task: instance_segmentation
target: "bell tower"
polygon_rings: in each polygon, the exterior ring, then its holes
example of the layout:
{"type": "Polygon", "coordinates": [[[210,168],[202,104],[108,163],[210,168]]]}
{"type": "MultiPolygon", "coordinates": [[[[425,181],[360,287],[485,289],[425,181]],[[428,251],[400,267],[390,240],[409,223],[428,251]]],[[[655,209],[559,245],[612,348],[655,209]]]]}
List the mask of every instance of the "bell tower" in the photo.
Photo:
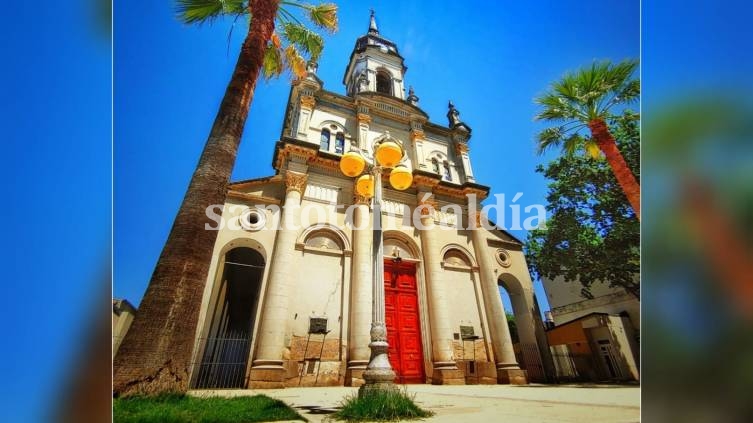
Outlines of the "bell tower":
{"type": "Polygon", "coordinates": [[[399,53],[395,43],[380,35],[376,21],[375,13],[372,8],[370,16],[369,28],[366,34],[358,38],[352,53],[342,81],[346,87],[347,95],[352,97],[361,92],[374,92],[404,100],[406,96],[403,78],[407,68],[404,64],[404,59],[399,53]]]}

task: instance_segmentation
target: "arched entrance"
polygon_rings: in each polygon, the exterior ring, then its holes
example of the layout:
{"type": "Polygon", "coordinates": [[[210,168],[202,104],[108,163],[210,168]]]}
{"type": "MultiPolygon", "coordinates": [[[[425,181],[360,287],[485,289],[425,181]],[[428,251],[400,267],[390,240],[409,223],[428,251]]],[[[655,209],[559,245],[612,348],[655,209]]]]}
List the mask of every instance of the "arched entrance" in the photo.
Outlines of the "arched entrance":
{"type": "Polygon", "coordinates": [[[503,302],[506,303],[505,299],[506,295],[512,308],[514,325],[508,321],[516,358],[521,368],[527,370],[529,380],[536,382],[545,382],[547,379],[546,375],[545,356],[544,352],[548,352],[548,349],[541,319],[532,290],[525,290],[520,281],[510,273],[504,273],[498,277],[498,283],[503,302]]]}
{"type": "Polygon", "coordinates": [[[211,318],[209,336],[204,340],[204,349],[198,373],[194,382],[194,388],[203,389],[219,389],[243,388],[245,383],[246,370],[249,357],[252,335],[265,264],[263,256],[256,250],[246,247],[238,247],[226,252],[220,288],[211,318]]]}
{"type": "Polygon", "coordinates": [[[422,334],[420,305],[417,247],[402,234],[391,231],[385,234],[384,251],[385,321],[389,347],[388,356],[392,367],[396,374],[396,384],[426,383],[426,367],[422,334]]]}

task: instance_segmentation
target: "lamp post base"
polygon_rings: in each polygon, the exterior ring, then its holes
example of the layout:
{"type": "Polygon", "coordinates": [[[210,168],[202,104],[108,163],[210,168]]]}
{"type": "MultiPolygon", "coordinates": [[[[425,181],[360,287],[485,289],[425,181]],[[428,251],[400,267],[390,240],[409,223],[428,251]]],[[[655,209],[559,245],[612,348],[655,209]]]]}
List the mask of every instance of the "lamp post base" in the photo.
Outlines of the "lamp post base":
{"type": "Polygon", "coordinates": [[[372,325],[371,336],[372,340],[369,346],[371,353],[371,359],[366,369],[363,374],[365,384],[359,388],[359,396],[361,396],[366,392],[377,390],[392,390],[396,389],[394,382],[396,375],[390,364],[388,356],[388,344],[386,340],[386,329],[383,323],[379,322],[372,325]]]}

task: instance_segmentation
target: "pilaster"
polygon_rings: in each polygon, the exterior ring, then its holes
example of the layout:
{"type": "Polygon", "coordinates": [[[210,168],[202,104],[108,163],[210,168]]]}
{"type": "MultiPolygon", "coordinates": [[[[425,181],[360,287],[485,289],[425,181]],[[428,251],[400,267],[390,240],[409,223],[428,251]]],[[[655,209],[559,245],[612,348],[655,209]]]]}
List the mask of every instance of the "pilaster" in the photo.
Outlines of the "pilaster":
{"type": "Polygon", "coordinates": [[[308,136],[308,129],[310,125],[310,121],[316,104],[316,100],[314,96],[314,90],[308,87],[303,87],[300,92],[299,103],[298,111],[299,109],[299,115],[297,121],[298,123],[296,131],[296,138],[304,140],[307,140],[308,136]]]}
{"type": "Polygon", "coordinates": [[[475,182],[475,177],[474,177],[469,156],[469,148],[467,143],[455,143],[455,150],[456,154],[461,160],[462,168],[464,173],[466,182],[475,182]]]}
{"type": "Polygon", "coordinates": [[[368,107],[361,106],[359,104],[357,114],[358,127],[357,140],[359,149],[364,150],[368,149],[368,141],[369,127],[371,122],[371,118],[368,107]]]}

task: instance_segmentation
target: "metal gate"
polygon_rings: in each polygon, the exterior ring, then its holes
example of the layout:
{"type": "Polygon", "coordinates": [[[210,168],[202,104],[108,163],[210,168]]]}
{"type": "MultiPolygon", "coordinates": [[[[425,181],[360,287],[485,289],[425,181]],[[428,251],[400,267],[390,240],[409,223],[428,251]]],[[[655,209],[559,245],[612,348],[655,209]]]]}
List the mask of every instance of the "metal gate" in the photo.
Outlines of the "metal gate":
{"type": "Polygon", "coordinates": [[[222,389],[243,388],[245,384],[245,376],[250,344],[250,338],[246,332],[228,333],[226,338],[205,338],[199,340],[200,345],[205,345],[203,359],[193,362],[194,371],[197,376],[194,385],[195,389],[222,389]]]}

